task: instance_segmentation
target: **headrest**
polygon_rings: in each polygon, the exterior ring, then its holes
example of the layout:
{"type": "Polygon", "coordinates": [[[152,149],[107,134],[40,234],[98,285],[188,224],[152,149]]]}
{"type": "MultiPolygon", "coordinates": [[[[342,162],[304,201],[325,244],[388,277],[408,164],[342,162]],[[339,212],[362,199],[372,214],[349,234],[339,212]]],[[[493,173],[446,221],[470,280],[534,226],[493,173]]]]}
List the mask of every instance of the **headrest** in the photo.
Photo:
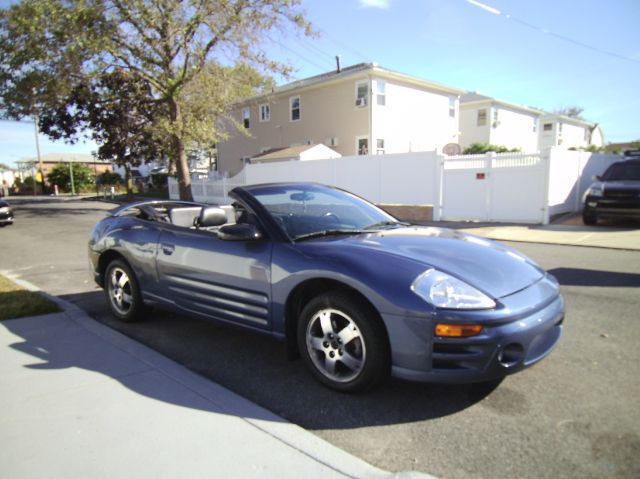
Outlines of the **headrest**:
{"type": "Polygon", "coordinates": [[[226,213],[222,208],[215,206],[209,206],[203,208],[197,221],[197,226],[202,227],[210,227],[224,225],[227,221],[227,217],[226,213]]]}
{"type": "Polygon", "coordinates": [[[196,218],[198,218],[200,213],[201,213],[202,207],[178,207],[172,208],[169,212],[169,216],[171,223],[177,226],[186,227],[192,227],[196,218]]]}

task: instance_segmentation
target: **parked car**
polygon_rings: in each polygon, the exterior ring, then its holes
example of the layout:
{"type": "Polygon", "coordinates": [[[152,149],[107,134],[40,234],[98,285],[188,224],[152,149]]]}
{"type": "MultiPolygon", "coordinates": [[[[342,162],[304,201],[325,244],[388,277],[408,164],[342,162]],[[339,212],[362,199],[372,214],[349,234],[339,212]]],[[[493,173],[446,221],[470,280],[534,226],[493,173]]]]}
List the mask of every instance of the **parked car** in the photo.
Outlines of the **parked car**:
{"type": "Polygon", "coordinates": [[[12,224],[14,220],[14,216],[13,211],[9,204],[5,200],[0,200],[0,227],[3,227],[7,225],[12,224]]]}
{"type": "Polygon", "coordinates": [[[596,181],[585,192],[583,200],[583,222],[587,225],[595,225],[600,218],[631,218],[640,219],[640,159],[628,159],[610,165],[602,176],[594,177],[596,181]]]}
{"type": "Polygon", "coordinates": [[[126,322],[145,316],[145,303],[244,327],[285,341],[291,357],[300,355],[318,381],[336,390],[352,392],[369,388],[390,375],[414,381],[462,383],[490,381],[521,370],[549,355],[561,337],[565,305],[556,280],[528,258],[508,247],[479,237],[442,228],[414,226],[399,221],[376,206],[346,191],[313,183],[288,183],[237,187],[229,194],[235,201],[230,205],[216,206],[180,201],[151,201],[119,206],[93,228],[88,245],[96,282],[104,289],[112,314],[126,322]]]}

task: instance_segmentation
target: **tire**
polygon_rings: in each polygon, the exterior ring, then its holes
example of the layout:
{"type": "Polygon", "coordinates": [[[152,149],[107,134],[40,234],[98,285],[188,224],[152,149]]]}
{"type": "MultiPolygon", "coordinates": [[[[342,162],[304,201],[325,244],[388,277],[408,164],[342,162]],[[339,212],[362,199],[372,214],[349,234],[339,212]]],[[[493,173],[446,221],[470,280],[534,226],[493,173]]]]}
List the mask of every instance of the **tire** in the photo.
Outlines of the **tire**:
{"type": "Polygon", "coordinates": [[[301,313],[297,334],[298,346],[304,361],[316,378],[323,384],[335,390],[343,392],[356,392],[369,389],[388,377],[390,370],[390,354],[386,332],[379,316],[375,310],[361,299],[354,295],[342,292],[328,292],[316,297],[308,303],[301,313]]]}
{"type": "Polygon", "coordinates": [[[111,261],[106,269],[104,283],[104,289],[109,306],[112,313],[115,317],[124,322],[132,322],[140,319],[144,306],[141,297],[139,286],[134,274],[126,262],[120,259],[116,259],[111,261]]]}
{"type": "Polygon", "coordinates": [[[587,210],[586,207],[583,211],[582,216],[583,222],[585,225],[592,226],[597,224],[597,215],[595,211],[587,210]]]}

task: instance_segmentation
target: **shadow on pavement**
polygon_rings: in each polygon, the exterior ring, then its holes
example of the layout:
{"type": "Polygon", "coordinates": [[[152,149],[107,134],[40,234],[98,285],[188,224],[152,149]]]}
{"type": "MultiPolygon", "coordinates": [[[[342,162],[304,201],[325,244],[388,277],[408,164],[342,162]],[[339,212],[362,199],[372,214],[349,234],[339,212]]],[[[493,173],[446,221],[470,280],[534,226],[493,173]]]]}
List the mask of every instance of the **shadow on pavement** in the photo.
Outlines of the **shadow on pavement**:
{"type": "Polygon", "coordinates": [[[556,277],[561,285],[574,286],[614,287],[640,287],[640,274],[590,270],[578,268],[563,268],[550,269],[548,272],[556,277]]]}
{"type": "Polygon", "coordinates": [[[441,385],[423,384],[392,380],[367,393],[356,395],[341,394],[327,389],[314,380],[301,361],[287,361],[284,344],[271,338],[202,320],[153,309],[144,320],[136,323],[123,323],[111,317],[101,290],[61,297],[81,307],[96,320],[159,352],[193,371],[225,387],[275,413],[307,429],[347,429],[378,425],[405,423],[437,418],[456,413],[482,400],[498,387],[499,382],[477,385],[441,385]]]}
{"type": "MultiPolygon", "coordinates": [[[[183,407],[217,413],[270,421],[278,420],[264,409],[253,407],[249,409],[235,401],[229,408],[229,401],[217,401],[214,394],[211,401],[202,396],[201,390],[191,388],[187,378],[186,383],[167,378],[171,373],[162,373],[145,361],[136,360],[119,344],[114,344],[67,319],[57,319],[53,315],[6,320],[1,323],[4,327],[22,340],[8,344],[10,348],[29,356],[23,367],[35,371],[52,371],[71,370],[68,374],[49,377],[31,375],[30,380],[34,383],[28,388],[32,395],[55,394],[66,390],[82,395],[93,386],[109,395],[109,386],[100,386],[100,381],[74,369],[95,372],[115,380],[130,390],[142,396],[183,407]]],[[[49,403],[44,399],[43,408],[49,403]]],[[[122,399],[126,396],[116,395],[122,399]]]]}

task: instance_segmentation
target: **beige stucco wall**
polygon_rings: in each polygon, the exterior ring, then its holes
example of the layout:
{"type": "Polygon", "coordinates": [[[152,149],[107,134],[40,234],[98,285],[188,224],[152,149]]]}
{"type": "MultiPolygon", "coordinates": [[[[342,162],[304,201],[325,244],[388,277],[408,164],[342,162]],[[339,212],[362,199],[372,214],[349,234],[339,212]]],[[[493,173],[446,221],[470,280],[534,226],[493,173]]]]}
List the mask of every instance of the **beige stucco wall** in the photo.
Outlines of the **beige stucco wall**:
{"type": "Polygon", "coordinates": [[[332,149],[343,155],[354,155],[356,146],[355,138],[360,135],[367,135],[369,122],[369,107],[361,108],[355,106],[356,91],[355,86],[357,80],[367,79],[366,75],[356,77],[300,91],[294,94],[285,94],[256,102],[238,109],[234,114],[236,119],[241,123],[242,108],[250,107],[251,111],[251,121],[247,136],[233,132],[232,127],[228,127],[232,137],[218,144],[218,160],[219,170],[234,175],[243,168],[242,158],[257,155],[266,149],[287,147],[310,142],[314,144],[327,144],[332,149]],[[301,115],[299,121],[290,121],[289,97],[300,96],[301,115]],[[267,122],[259,122],[259,105],[269,101],[271,108],[271,119],[267,122]],[[326,142],[330,138],[338,138],[338,146],[332,146],[326,142]]]}

